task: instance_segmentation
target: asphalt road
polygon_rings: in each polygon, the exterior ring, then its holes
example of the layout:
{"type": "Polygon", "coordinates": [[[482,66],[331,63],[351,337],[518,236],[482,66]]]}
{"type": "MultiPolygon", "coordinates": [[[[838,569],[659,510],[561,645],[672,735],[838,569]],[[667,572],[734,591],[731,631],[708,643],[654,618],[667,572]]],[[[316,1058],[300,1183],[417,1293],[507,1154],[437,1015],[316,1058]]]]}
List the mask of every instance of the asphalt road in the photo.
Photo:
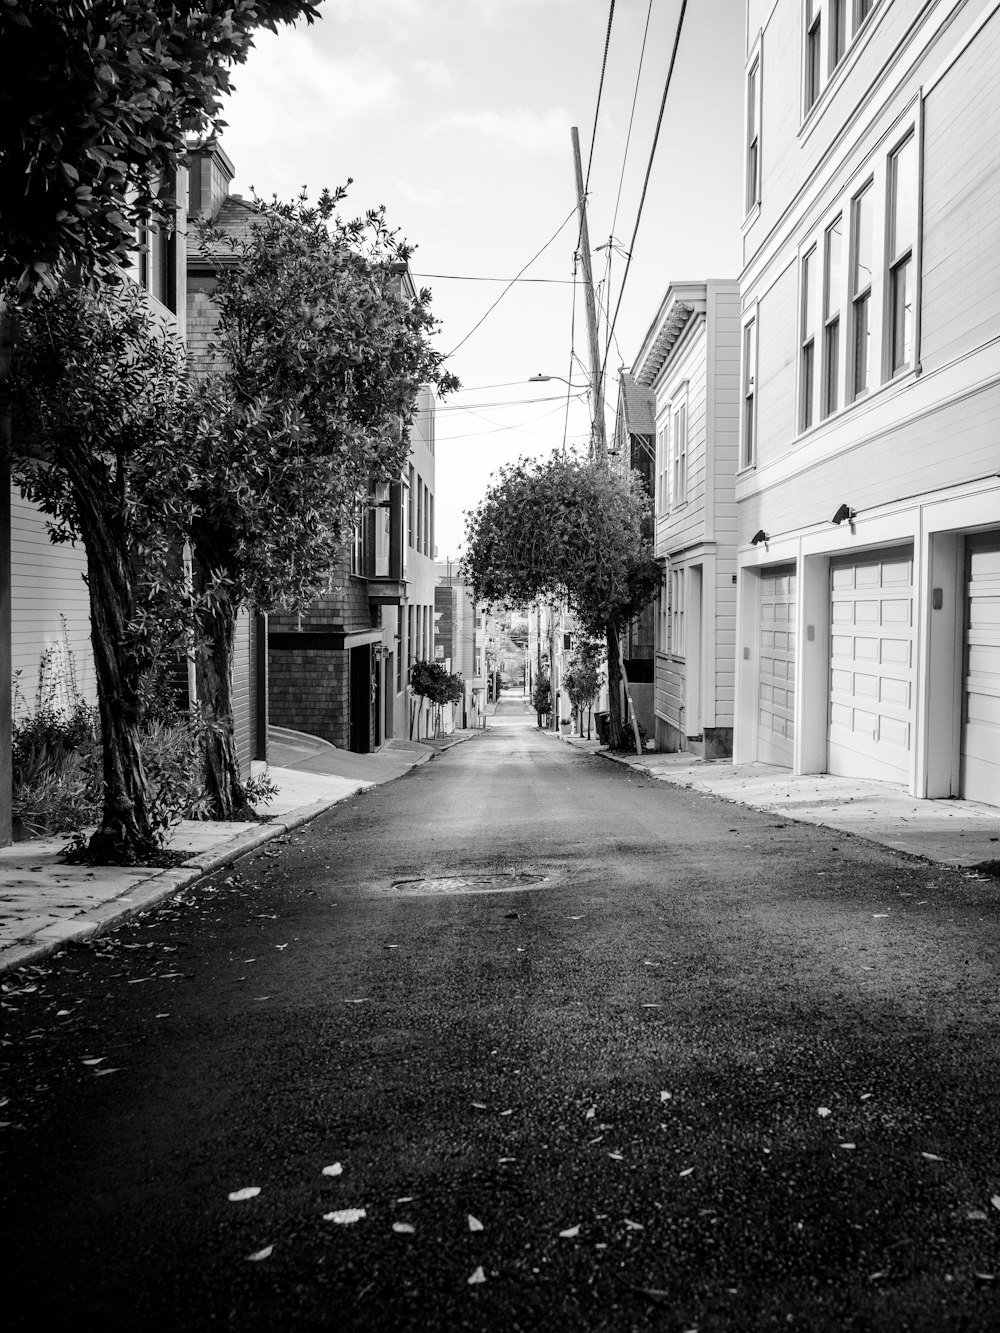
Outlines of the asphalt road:
{"type": "Polygon", "coordinates": [[[24,1330],[541,1330],[1000,1330],[1000,1032],[998,883],[901,858],[840,833],[789,823],[655,781],[539,734],[518,699],[510,699],[484,733],[392,783],[369,791],[147,916],[42,968],[7,978],[3,998],[3,1325],[24,1330]]]}

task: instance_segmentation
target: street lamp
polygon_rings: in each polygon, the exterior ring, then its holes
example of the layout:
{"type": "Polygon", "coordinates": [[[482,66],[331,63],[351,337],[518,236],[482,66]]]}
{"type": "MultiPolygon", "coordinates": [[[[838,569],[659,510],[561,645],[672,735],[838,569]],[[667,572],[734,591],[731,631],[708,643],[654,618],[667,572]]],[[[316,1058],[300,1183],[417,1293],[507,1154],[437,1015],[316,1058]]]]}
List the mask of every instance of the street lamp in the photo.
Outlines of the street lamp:
{"type": "Polygon", "coordinates": [[[562,376],[555,376],[544,374],[539,373],[529,378],[528,383],[545,383],[554,380],[558,380],[566,384],[572,389],[589,389],[590,385],[586,383],[582,384],[577,384],[562,376]]]}

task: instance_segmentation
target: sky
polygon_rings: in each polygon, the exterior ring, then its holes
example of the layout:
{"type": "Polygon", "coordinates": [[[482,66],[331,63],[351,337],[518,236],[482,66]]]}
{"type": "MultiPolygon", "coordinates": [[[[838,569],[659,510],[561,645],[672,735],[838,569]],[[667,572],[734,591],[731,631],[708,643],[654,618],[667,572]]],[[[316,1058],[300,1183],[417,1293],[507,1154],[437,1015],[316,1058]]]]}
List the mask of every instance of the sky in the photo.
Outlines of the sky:
{"type": "Polygon", "coordinates": [[[599,341],[607,369],[605,417],[612,431],[619,367],[631,367],[670,281],[739,277],[742,170],[744,0],[688,0],[655,155],[651,151],[682,0],[618,0],[614,8],[603,89],[598,97],[610,5],[607,0],[324,0],[321,21],[259,34],[247,64],[236,69],[221,142],[237,169],[232,192],[286,198],[354,181],[341,211],[352,217],[384,203],[389,223],[416,249],[409,265],[418,285],[430,287],[439,328],[435,342],[464,386],[439,404],[436,421],[436,540],[439,558],[461,555],[466,512],[479,502],[500,465],[575,445],[586,451],[592,411],[587,392],[590,362],[581,268],[571,127],[578,127],[585,178],[593,278],[601,311],[599,341]],[[573,382],[528,383],[539,372],[573,382]]]}

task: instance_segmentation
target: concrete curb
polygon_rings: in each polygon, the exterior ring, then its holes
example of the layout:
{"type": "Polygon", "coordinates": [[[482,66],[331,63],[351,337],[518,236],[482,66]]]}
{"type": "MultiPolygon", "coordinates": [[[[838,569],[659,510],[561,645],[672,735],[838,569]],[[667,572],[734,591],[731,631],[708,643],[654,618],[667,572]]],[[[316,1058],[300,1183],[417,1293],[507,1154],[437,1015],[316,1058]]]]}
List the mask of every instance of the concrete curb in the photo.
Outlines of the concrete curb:
{"type": "Polygon", "coordinates": [[[121,895],[96,906],[79,915],[43,928],[30,940],[10,945],[0,953],[0,974],[19,968],[36,964],[70,944],[84,943],[126,920],[148,910],[221,869],[234,864],[270,841],[306,824],[347,798],[343,797],[329,801],[321,800],[288,812],[273,823],[251,826],[246,833],[230,839],[220,847],[195,856],[176,867],[156,871],[121,895]]]}

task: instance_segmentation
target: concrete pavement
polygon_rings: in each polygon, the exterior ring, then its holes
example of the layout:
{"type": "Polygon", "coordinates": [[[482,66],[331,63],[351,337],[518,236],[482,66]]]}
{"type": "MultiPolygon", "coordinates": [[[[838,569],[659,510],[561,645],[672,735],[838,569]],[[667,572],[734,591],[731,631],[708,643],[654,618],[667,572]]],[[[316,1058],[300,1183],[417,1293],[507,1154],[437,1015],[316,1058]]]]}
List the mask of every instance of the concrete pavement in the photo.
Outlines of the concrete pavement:
{"type": "Polygon", "coordinates": [[[0,849],[0,972],[34,963],[71,942],[82,942],[118,921],[175,894],[208,873],[233,862],[271,840],[286,837],[290,831],[357,792],[392,779],[433,757],[434,753],[477,734],[461,730],[441,740],[416,743],[391,739],[377,754],[362,755],[341,750],[315,737],[274,727],[269,731],[269,774],[278,787],[277,795],[257,808],[266,821],[260,824],[183,821],[170,831],[166,846],[185,855],[182,864],[169,869],[66,865],[59,857],[67,835],[33,839],[0,849]]]}
{"type": "Polygon", "coordinates": [[[786,769],[761,763],[737,765],[722,761],[702,761],[688,754],[647,753],[641,756],[614,753],[585,738],[562,736],[564,742],[645,772],[649,777],[677,786],[689,788],[796,821],[820,825],[861,837],[894,850],[943,864],[972,869],[992,863],[1000,874],[1000,811],[995,807],[963,800],[915,800],[901,784],[838,777],[826,774],[792,776],[786,769]]]}

